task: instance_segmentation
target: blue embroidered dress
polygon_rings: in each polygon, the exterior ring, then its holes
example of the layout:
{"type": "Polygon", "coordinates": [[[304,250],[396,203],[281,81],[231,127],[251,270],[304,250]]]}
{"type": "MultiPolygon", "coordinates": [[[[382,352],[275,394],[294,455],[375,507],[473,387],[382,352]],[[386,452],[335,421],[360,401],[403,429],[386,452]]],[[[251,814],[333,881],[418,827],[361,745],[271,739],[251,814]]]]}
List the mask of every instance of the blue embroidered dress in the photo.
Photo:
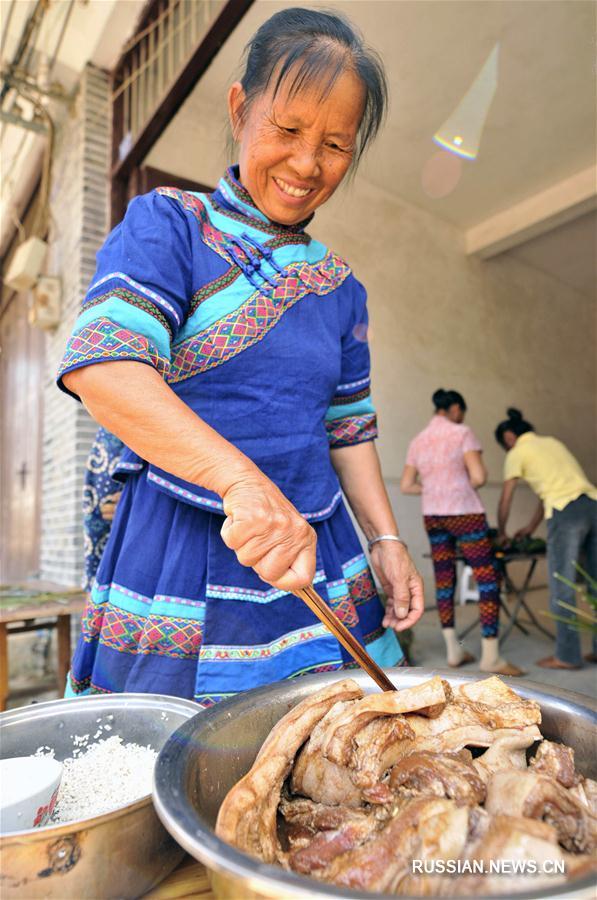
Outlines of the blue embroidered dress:
{"type": "MultiPolygon", "coordinates": [[[[377,434],[375,413],[371,402],[365,290],[342,259],[308,236],[303,225],[282,226],[265,219],[230,168],[212,195],[162,188],[135,199],[98,254],[97,274],[86,296],[59,373],[107,360],[136,360],[156,367],[182,401],[263,469],[318,532],[316,588],[353,633],[383,665],[397,665],[404,659],[394,632],[382,630],[383,609],[343,499],[328,449],[375,439],[377,434]]],[[[73,661],[70,684],[75,691],[157,691],[191,698],[207,705],[236,692],[284,678],[343,667],[351,658],[301,601],[264,583],[253,571],[240,565],[221,539],[222,501],[216,494],[153,466],[125,448],[115,475],[127,480],[84,618],[82,633],[73,661]]]]}

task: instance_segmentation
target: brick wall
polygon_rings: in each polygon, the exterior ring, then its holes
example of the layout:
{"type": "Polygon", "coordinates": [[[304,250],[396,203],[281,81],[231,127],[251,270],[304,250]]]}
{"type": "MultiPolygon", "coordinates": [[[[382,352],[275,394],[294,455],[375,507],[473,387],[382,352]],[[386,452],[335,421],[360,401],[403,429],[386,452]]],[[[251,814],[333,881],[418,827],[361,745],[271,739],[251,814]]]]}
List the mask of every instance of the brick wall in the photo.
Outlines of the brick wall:
{"type": "Polygon", "coordinates": [[[51,191],[50,249],[47,272],[62,277],[63,310],[61,325],[47,337],[44,383],[44,416],[42,462],[42,522],[40,574],[42,578],[69,585],[78,585],[81,581],[83,566],[83,541],[81,500],[85,462],[96,427],[81,405],[57,389],[55,376],[82,299],[95,270],[95,255],[109,228],[108,209],[109,192],[110,132],[109,82],[106,73],[92,66],[87,66],[82,77],[74,111],[66,115],[58,125],[51,191]]]}

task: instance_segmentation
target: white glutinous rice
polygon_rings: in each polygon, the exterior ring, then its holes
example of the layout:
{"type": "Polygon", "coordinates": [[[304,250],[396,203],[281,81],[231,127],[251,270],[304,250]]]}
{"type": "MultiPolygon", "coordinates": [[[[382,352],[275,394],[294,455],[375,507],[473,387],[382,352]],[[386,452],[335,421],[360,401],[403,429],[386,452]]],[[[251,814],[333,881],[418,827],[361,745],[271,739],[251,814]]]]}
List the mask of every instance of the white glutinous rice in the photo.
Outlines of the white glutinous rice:
{"type": "Polygon", "coordinates": [[[87,741],[75,741],[76,748],[73,757],[63,760],[63,774],[56,805],[52,818],[52,825],[80,820],[111,811],[123,805],[137,800],[151,792],[153,771],[157,754],[153,748],[130,742],[124,743],[120,736],[115,735],[84,747],[80,746],[87,741]]]}

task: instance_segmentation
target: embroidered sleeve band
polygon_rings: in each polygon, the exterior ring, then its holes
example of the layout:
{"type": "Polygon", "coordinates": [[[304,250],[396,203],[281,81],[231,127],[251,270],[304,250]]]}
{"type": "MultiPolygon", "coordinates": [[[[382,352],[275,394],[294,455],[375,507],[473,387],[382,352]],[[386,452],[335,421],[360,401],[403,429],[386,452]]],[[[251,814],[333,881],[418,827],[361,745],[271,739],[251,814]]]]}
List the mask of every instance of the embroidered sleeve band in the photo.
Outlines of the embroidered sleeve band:
{"type": "Polygon", "coordinates": [[[169,365],[168,359],[162,356],[151,342],[144,336],[129,330],[105,318],[99,318],[89,323],[73,334],[69,341],[59,372],[59,380],[66,372],[96,363],[119,360],[131,360],[150,364],[164,377],[167,373],[169,365]]]}
{"type": "MultiPolygon", "coordinates": [[[[173,334],[173,329],[166,315],[150,300],[140,293],[131,291],[118,286],[112,290],[98,295],[92,295],[90,291],[82,305],[82,313],[94,308],[100,308],[92,318],[103,317],[103,305],[112,301],[129,304],[129,312],[137,310],[149,316],[162,326],[171,341],[173,334]]],[[[124,311],[128,307],[122,307],[124,311]]]]}
{"type": "Polygon", "coordinates": [[[156,307],[138,295],[116,291],[111,294],[106,294],[99,297],[86,298],[73,330],[74,335],[80,333],[85,327],[90,326],[99,321],[108,321],[146,340],[152,346],[159,356],[169,361],[172,332],[168,322],[156,307]]]}
{"type": "Polygon", "coordinates": [[[370,395],[370,391],[367,390],[366,395],[357,400],[353,397],[345,399],[334,397],[331,404],[326,413],[326,421],[332,421],[349,417],[367,416],[376,413],[370,395]]]}
{"type": "Polygon", "coordinates": [[[332,406],[344,405],[354,403],[366,399],[370,396],[370,377],[365,377],[354,381],[338,385],[336,392],[332,400],[332,406]]]}
{"type": "Polygon", "coordinates": [[[365,400],[370,396],[370,387],[366,387],[349,394],[341,395],[339,394],[333,397],[332,406],[345,406],[365,400]]]}
{"type": "Polygon", "coordinates": [[[329,443],[332,448],[357,444],[375,439],[378,435],[376,414],[374,412],[363,415],[353,415],[326,421],[326,427],[329,443]]]}

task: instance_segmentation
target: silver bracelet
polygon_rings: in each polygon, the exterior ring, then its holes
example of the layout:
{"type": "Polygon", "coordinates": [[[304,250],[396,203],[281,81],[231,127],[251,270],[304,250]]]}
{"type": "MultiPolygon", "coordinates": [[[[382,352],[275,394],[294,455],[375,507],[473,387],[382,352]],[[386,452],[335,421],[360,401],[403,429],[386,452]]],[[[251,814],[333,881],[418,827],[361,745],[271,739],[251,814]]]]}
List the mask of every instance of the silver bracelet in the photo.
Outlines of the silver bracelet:
{"type": "Polygon", "coordinates": [[[375,544],[384,541],[392,541],[401,543],[407,550],[407,545],[403,539],[397,535],[389,534],[384,534],[375,537],[368,541],[368,547],[369,553],[375,544]]]}

